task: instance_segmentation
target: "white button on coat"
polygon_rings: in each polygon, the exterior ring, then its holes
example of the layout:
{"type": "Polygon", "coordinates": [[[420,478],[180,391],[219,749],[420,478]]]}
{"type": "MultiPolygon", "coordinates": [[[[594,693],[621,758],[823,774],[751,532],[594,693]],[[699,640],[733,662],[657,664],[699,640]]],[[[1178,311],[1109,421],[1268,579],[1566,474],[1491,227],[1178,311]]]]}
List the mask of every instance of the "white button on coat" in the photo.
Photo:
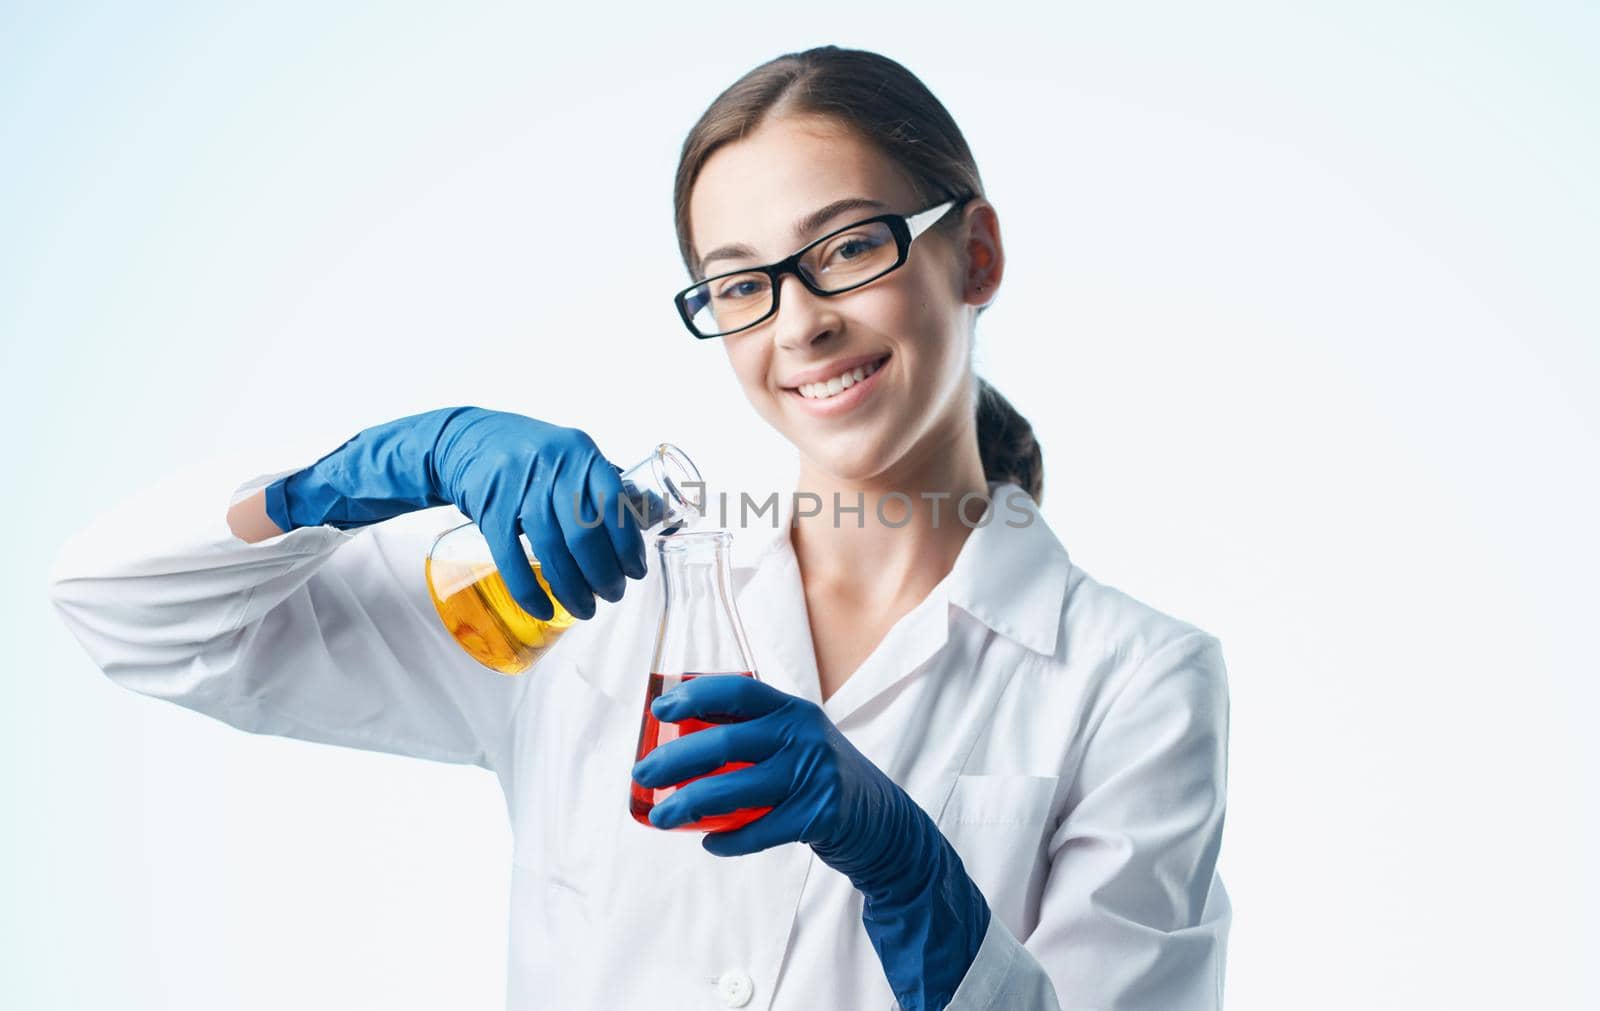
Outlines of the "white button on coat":
{"type": "MultiPolygon", "coordinates": [[[[631,819],[626,796],[661,603],[655,571],[570,631],[529,675],[505,678],[473,663],[443,629],[425,588],[423,562],[432,536],[460,519],[453,510],[431,510],[352,531],[310,527],[248,545],[225,526],[226,505],[332,449],[318,442],[269,462],[277,471],[241,485],[237,458],[197,467],[117,506],[65,546],[52,576],[51,599],[94,663],[119,685],[196,710],[245,730],[481,766],[498,776],[514,831],[507,998],[510,1009],[702,1006],[708,979],[731,1007],[752,999],[749,971],[777,981],[762,1011],[840,1008],[891,1011],[896,1003],[863,927],[861,895],[801,844],[725,860],[703,851],[698,834],[657,832],[631,819]]],[[[792,502],[735,533],[734,589],[762,679],[820,705],[842,733],[934,817],[992,907],[991,925],[949,1008],[1210,1011],[1220,1006],[1229,903],[1214,870],[1224,818],[1227,699],[1221,651],[1215,638],[1099,582],[1077,567],[1021,488],[996,484],[992,521],[969,534],[950,573],[892,629],[837,692],[822,703],[803,589],[787,530],[792,502]]]]}
{"type": "Polygon", "coordinates": [[[747,973],[737,970],[731,970],[722,974],[717,983],[718,992],[727,1007],[744,1007],[750,1000],[754,991],[753,981],[747,973]]]}

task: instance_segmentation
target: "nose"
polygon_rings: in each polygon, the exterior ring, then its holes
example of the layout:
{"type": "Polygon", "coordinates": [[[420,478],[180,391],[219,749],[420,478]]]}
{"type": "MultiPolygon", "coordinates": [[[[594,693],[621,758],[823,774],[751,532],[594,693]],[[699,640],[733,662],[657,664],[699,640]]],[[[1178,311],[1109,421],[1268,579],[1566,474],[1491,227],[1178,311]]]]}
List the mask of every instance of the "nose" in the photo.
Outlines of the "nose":
{"type": "Polygon", "coordinates": [[[830,299],[815,295],[795,276],[787,275],[781,278],[778,294],[779,307],[775,318],[774,339],[779,347],[792,350],[802,349],[838,333],[841,323],[830,299]]]}

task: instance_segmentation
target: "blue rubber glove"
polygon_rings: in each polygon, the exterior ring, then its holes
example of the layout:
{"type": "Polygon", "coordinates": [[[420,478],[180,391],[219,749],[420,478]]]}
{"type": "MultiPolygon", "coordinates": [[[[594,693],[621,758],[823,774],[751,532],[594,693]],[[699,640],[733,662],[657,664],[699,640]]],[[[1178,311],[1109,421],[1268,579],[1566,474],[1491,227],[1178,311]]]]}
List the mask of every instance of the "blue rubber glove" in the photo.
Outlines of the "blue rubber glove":
{"type": "Polygon", "coordinates": [[[662,829],[737,809],[770,806],[773,810],[738,829],[706,834],[702,846],[717,856],[743,855],[788,842],[807,842],[824,862],[847,876],[864,897],[863,923],[903,1011],[931,1011],[947,1006],[976,955],[991,919],[987,902],[932,819],[899,787],[850,744],[818,706],[746,676],[699,676],[667,691],[651,705],[656,718],[670,722],[713,716],[745,721],[712,725],[659,746],[633,767],[633,779],[648,789],[677,784],[731,762],[751,762],[752,766],[690,782],[651,809],[651,823],[662,829]]]}
{"type": "Polygon", "coordinates": [[[610,602],[621,598],[627,577],[642,578],[646,571],[644,541],[631,511],[616,507],[623,494],[618,468],[609,463],[586,434],[515,414],[474,407],[453,407],[407,417],[364,430],[309,467],[271,483],[265,490],[267,516],[282,530],[325,524],[348,530],[423,508],[453,504],[478,525],[511,595],[525,611],[542,620],[553,616],[553,606],[534,576],[518,537],[524,532],[555,595],[571,615],[584,620],[594,615],[596,594],[610,602]],[[603,507],[604,519],[596,525],[596,516],[603,507]]]}

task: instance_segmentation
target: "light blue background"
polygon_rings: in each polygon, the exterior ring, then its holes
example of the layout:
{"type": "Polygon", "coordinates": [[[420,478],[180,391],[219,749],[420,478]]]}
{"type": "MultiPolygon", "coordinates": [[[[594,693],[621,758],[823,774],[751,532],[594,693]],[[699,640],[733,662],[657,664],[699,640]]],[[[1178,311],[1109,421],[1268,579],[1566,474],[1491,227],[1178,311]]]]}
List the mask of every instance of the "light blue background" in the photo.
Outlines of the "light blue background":
{"type": "Polygon", "coordinates": [[[671,219],[671,176],[682,135],[720,88],[766,57],[828,41],[879,49],[921,74],[964,126],[1001,217],[1011,267],[981,331],[980,368],[1033,420],[1047,453],[1046,517],[1090,573],[1220,636],[1230,665],[1234,723],[1224,874],[1238,907],[1228,982],[1230,1008],[1599,1007],[1594,727],[1600,356],[1596,10],[1578,3],[1237,5],[839,4],[533,8],[271,4],[247,14],[190,4],[0,4],[0,332],[7,553],[0,705],[0,1006],[29,1009],[494,1008],[502,1002],[509,837],[496,783],[482,772],[247,735],[107,683],[47,607],[45,577],[61,542],[115,500],[198,457],[234,455],[240,480],[278,466],[281,440],[325,432],[329,448],[363,426],[434,406],[471,401],[585,427],[619,460],[664,437],[686,446],[708,474],[752,488],[788,487],[793,457],[749,412],[716,344],[688,340],[667,301],[681,283],[671,219]]]}

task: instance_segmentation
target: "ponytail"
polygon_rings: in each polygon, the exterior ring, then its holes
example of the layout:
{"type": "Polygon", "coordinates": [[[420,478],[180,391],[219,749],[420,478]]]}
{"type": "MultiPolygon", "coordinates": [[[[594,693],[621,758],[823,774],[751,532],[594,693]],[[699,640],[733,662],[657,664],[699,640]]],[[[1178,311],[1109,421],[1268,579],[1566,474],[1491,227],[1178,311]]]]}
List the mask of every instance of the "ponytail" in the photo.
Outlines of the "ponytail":
{"type": "Polygon", "coordinates": [[[1042,454],[1030,423],[986,380],[979,377],[977,381],[977,435],[980,454],[986,481],[1015,483],[1028,493],[1036,504],[1042,504],[1043,480],[1043,465],[1042,454]]]}

